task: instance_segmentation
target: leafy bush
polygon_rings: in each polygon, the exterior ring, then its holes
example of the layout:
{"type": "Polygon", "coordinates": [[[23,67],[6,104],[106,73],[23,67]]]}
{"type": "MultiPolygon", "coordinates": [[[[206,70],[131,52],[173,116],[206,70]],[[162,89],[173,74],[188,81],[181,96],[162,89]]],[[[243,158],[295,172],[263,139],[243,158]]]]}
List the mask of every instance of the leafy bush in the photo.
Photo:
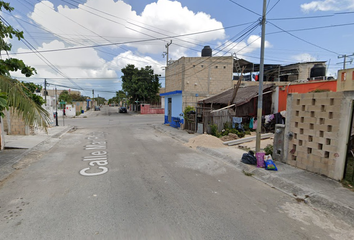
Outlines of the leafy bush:
{"type": "Polygon", "coordinates": [[[211,134],[211,135],[216,136],[218,135],[218,128],[216,124],[212,124],[211,126],[210,124],[211,134]]]}
{"type": "Polygon", "coordinates": [[[195,111],[195,108],[191,106],[187,106],[184,111],[183,113],[184,115],[184,119],[187,121],[191,120],[189,118],[189,112],[194,111],[195,111]]]}
{"type": "Polygon", "coordinates": [[[264,148],[264,150],[267,156],[268,155],[273,155],[273,145],[269,144],[264,148]]]}

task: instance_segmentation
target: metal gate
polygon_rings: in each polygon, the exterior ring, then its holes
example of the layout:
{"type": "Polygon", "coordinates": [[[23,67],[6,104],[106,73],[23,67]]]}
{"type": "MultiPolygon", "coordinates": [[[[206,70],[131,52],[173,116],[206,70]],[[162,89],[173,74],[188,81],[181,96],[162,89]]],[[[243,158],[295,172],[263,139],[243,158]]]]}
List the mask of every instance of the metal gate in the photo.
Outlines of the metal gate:
{"type": "MultiPolygon", "coordinates": [[[[349,138],[347,146],[347,154],[345,168],[343,180],[347,181],[351,184],[354,184],[354,128],[353,122],[354,118],[354,114],[353,107],[352,108],[351,121],[349,135],[350,133],[349,138]]],[[[353,100],[352,106],[354,106],[354,102],[353,100]]]]}

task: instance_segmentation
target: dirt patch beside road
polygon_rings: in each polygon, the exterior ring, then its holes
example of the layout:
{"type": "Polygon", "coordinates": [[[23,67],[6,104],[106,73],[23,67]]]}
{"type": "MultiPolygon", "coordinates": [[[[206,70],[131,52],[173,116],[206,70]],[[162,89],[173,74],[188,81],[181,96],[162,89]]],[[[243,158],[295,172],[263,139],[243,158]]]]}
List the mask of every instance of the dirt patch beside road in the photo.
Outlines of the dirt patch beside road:
{"type": "Polygon", "coordinates": [[[226,147],[219,138],[216,137],[211,135],[205,134],[201,134],[203,135],[200,135],[190,139],[189,142],[184,144],[184,145],[194,149],[199,146],[213,148],[221,148],[226,147]]]}

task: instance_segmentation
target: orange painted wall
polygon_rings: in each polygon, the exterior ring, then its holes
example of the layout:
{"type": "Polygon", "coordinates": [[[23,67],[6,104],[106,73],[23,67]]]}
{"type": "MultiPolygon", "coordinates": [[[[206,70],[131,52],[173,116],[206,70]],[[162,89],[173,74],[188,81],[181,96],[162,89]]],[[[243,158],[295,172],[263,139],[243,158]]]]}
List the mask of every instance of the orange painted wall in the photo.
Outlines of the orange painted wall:
{"type": "Polygon", "coordinates": [[[333,80],[329,81],[315,81],[311,82],[301,83],[292,84],[284,86],[279,86],[279,99],[278,110],[279,112],[285,110],[286,110],[287,97],[288,93],[307,93],[316,90],[328,90],[332,92],[336,92],[337,90],[337,82],[336,80],[333,80]]]}

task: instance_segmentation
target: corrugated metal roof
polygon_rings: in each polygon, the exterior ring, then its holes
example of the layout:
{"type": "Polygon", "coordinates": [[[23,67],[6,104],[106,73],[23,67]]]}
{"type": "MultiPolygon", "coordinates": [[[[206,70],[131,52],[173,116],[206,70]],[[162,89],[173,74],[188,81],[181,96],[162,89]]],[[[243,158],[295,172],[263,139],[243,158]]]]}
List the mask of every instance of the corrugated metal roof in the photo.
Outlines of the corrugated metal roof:
{"type": "MultiPolygon", "coordinates": [[[[235,100],[230,104],[236,104],[236,106],[239,106],[245,104],[258,95],[259,87],[258,85],[254,85],[252,86],[242,86],[238,89],[237,94],[235,100]]],[[[231,99],[232,97],[233,92],[233,88],[230,89],[225,91],[218,94],[202,100],[198,101],[198,103],[204,103],[208,104],[212,103],[215,104],[222,104],[227,105],[231,99]]],[[[264,84],[263,87],[263,92],[266,92],[270,90],[275,85],[273,84],[264,84]]]]}

